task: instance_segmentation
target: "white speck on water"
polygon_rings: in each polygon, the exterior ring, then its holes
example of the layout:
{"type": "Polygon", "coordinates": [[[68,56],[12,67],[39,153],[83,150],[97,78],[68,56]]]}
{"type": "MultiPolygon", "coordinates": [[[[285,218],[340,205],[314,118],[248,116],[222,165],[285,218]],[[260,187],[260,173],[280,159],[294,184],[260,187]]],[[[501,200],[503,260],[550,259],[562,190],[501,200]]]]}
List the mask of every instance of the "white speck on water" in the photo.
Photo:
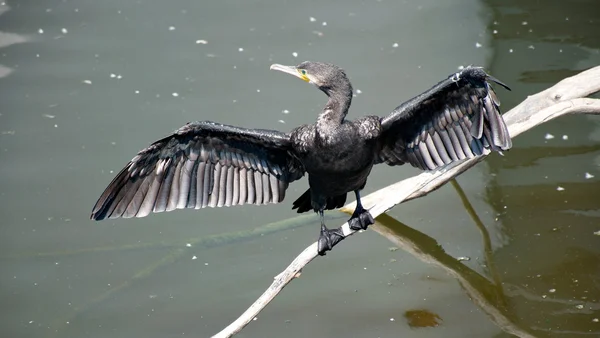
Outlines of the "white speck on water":
{"type": "Polygon", "coordinates": [[[62,28],[61,31],[63,34],[67,34],[68,32],[69,31],[65,28],[62,28]]]}
{"type": "Polygon", "coordinates": [[[562,138],[564,140],[568,140],[569,136],[568,138],[568,135],[563,135],[562,138]]]}
{"type": "Polygon", "coordinates": [[[559,53],[562,53],[564,51],[561,49],[559,49],[559,53]]]}
{"type": "Polygon", "coordinates": [[[260,93],[260,89],[257,89],[257,93],[260,93]]]}
{"type": "Polygon", "coordinates": [[[580,304],[581,305],[578,305],[574,306],[578,309],[583,309],[584,307],[584,306],[580,304]]]}
{"type": "Polygon", "coordinates": [[[257,319],[257,317],[255,317],[254,316],[253,321],[256,321],[257,319]]]}
{"type": "Polygon", "coordinates": [[[393,318],[388,319],[392,322],[396,320],[393,318]]]}
{"type": "Polygon", "coordinates": [[[513,49],[509,49],[509,53],[513,53],[513,49]]]}
{"type": "Polygon", "coordinates": [[[169,31],[173,31],[177,28],[174,26],[169,26],[168,30],[169,28],[169,31]]]}
{"type": "Polygon", "coordinates": [[[112,174],[114,173],[114,170],[110,170],[109,173],[112,174]]]}
{"type": "Polygon", "coordinates": [[[58,125],[56,124],[53,126],[56,128],[58,128],[58,125]]]}
{"type": "Polygon", "coordinates": [[[399,46],[399,44],[397,43],[395,43],[391,46],[394,48],[400,47],[399,46]]]}
{"type": "Polygon", "coordinates": [[[44,30],[40,28],[38,31],[39,34],[43,34],[44,32],[44,30]]]}
{"type": "Polygon", "coordinates": [[[206,40],[200,39],[198,40],[196,40],[196,44],[207,44],[208,42],[206,40]]]}
{"type": "Polygon", "coordinates": [[[90,84],[91,86],[92,82],[91,80],[83,80],[83,83],[86,84],[90,84]]]}
{"type": "Polygon", "coordinates": [[[555,189],[558,191],[563,191],[566,189],[563,187],[559,186],[555,189]]]}
{"type": "Polygon", "coordinates": [[[594,175],[588,172],[586,172],[585,175],[585,179],[589,179],[594,178],[594,175]]]}
{"type": "Polygon", "coordinates": [[[280,120],[277,121],[280,122],[278,123],[285,124],[285,121],[280,119],[280,120]]]}
{"type": "Polygon", "coordinates": [[[45,114],[42,115],[45,117],[51,119],[55,118],[55,115],[45,114]]]}
{"type": "Polygon", "coordinates": [[[523,21],[522,24],[522,25],[526,26],[524,25],[528,25],[528,22],[527,21],[523,21]]]}
{"type": "Polygon", "coordinates": [[[543,300],[544,299],[547,298],[547,295],[543,294],[545,295],[542,295],[543,300]]]}
{"type": "Polygon", "coordinates": [[[599,320],[598,318],[593,318],[592,321],[596,323],[600,321],[599,320]]]}
{"type": "Polygon", "coordinates": [[[210,264],[207,262],[205,262],[204,265],[207,266],[210,264]]]}
{"type": "Polygon", "coordinates": [[[569,21],[569,17],[567,17],[566,16],[565,21],[569,21]]]}
{"type": "Polygon", "coordinates": [[[599,231],[595,231],[593,234],[597,236],[600,236],[600,229],[599,231]]]}
{"type": "Polygon", "coordinates": [[[196,260],[197,258],[198,257],[194,255],[192,258],[192,260],[196,260]]]}
{"type": "Polygon", "coordinates": [[[536,48],[532,45],[530,45],[529,44],[528,49],[530,49],[534,50],[536,48]]]}
{"type": "Polygon", "coordinates": [[[556,291],[556,289],[550,289],[549,292],[551,293],[555,293],[556,291]]]}
{"type": "Polygon", "coordinates": [[[193,245],[190,243],[186,243],[186,247],[190,247],[193,245]]]}
{"type": "Polygon", "coordinates": [[[493,30],[493,34],[498,34],[498,30],[493,30]]]}
{"type": "Polygon", "coordinates": [[[172,95],[173,97],[177,97],[180,95],[176,92],[173,92],[172,95]]]}
{"type": "Polygon", "coordinates": [[[120,74],[115,77],[120,80],[121,78],[122,80],[122,75],[120,74]]]}
{"type": "Polygon", "coordinates": [[[281,112],[284,114],[289,114],[289,110],[285,109],[281,112]]]}
{"type": "Polygon", "coordinates": [[[478,42],[476,42],[475,47],[477,48],[481,48],[482,46],[483,45],[478,42]]]}
{"type": "Polygon", "coordinates": [[[139,94],[141,92],[139,90],[135,90],[135,94],[139,94]]]}
{"type": "Polygon", "coordinates": [[[549,133],[548,132],[545,136],[545,139],[548,140],[556,138],[553,136],[555,135],[553,135],[549,133]]]}
{"type": "Polygon", "coordinates": [[[310,22],[315,22],[316,20],[316,18],[312,17],[309,18],[310,22]]]}
{"type": "Polygon", "coordinates": [[[240,52],[243,52],[244,50],[244,49],[240,47],[241,48],[238,48],[239,53],[240,52]]]}
{"type": "Polygon", "coordinates": [[[112,73],[110,74],[110,78],[115,78],[116,76],[116,74],[112,73]]]}
{"type": "Polygon", "coordinates": [[[30,320],[29,323],[30,324],[34,323],[34,321],[32,320],[30,320]]]}
{"type": "Polygon", "coordinates": [[[298,58],[298,53],[297,52],[293,52],[292,55],[292,56],[296,58],[297,56],[298,58]]]}
{"type": "Polygon", "coordinates": [[[327,22],[322,22],[322,26],[327,26],[327,22]]]}
{"type": "Polygon", "coordinates": [[[357,89],[356,92],[357,94],[361,94],[363,92],[359,89],[357,89]]]}
{"type": "Polygon", "coordinates": [[[463,70],[465,67],[462,65],[461,65],[456,68],[459,70],[463,70]]]}

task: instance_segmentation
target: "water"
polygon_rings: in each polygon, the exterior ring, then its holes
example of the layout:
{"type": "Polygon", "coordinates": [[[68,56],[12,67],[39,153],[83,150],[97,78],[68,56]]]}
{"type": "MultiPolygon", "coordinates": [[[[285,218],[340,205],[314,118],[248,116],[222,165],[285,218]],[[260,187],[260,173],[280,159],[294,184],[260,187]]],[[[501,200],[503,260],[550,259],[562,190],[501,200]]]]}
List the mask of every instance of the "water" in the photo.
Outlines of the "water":
{"type": "MultiPolygon", "coordinates": [[[[271,63],[296,64],[307,59],[334,62],[346,69],[358,90],[350,115],[383,114],[455,71],[459,65],[480,64],[513,88],[512,92],[497,90],[505,109],[574,72],[599,64],[600,5],[592,0],[565,4],[559,1],[455,1],[451,6],[432,1],[351,1],[342,3],[257,1],[249,2],[51,1],[3,3],[0,19],[0,209],[2,216],[0,243],[0,332],[7,337],[141,337],[210,336],[238,316],[302,249],[318,237],[318,221],[315,216],[279,225],[284,231],[249,230],[293,217],[290,202],[307,188],[305,180],[290,186],[286,202],[275,206],[173,212],[139,219],[98,222],[87,220],[93,203],[115,174],[140,148],[191,120],[212,120],[236,125],[289,130],[298,124],[312,122],[324,103],[324,95],[302,82],[267,69],[271,63]]],[[[599,231],[600,121],[597,117],[573,116],[550,122],[515,138],[515,148],[504,157],[492,156],[457,180],[491,236],[487,262],[482,237],[452,185],[389,211],[390,215],[420,232],[385,221],[396,237],[368,231],[343,243],[324,259],[317,259],[239,336],[338,337],[503,337],[517,329],[544,338],[600,335],[599,277],[599,231]],[[444,321],[436,328],[409,328],[404,314],[417,308],[436,314],[444,321]],[[392,249],[403,235],[445,264],[426,264],[414,252],[392,249]],[[471,271],[466,285],[450,256],[471,258],[462,264],[501,285],[500,289],[471,271]],[[494,302],[479,301],[474,287],[497,295],[494,302]],[[510,325],[494,316],[494,306],[501,308],[510,325]]],[[[375,169],[366,188],[367,193],[419,172],[409,167],[375,169]]],[[[339,224],[346,217],[331,211],[329,224],[339,224]]]]}

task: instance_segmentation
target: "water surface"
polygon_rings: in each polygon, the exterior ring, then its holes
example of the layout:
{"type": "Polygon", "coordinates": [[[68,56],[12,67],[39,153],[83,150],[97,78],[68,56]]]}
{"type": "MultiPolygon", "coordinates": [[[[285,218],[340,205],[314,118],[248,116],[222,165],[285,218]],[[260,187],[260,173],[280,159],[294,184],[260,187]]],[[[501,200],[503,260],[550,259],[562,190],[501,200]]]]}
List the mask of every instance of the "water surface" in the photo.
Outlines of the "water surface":
{"type": "MultiPolygon", "coordinates": [[[[564,77],[600,63],[600,7],[594,0],[565,4],[559,1],[454,1],[451,5],[433,1],[282,2],[278,1],[52,1],[9,1],[0,6],[0,211],[2,215],[0,243],[0,332],[7,337],[140,337],[211,336],[237,317],[296,255],[319,236],[316,216],[292,221],[291,202],[307,188],[305,179],[289,187],[286,202],[272,206],[172,212],[139,219],[93,222],[88,219],[92,205],[113,176],[138,150],[189,121],[212,120],[235,125],[286,130],[314,120],[326,99],[311,86],[268,69],[271,63],[296,64],[306,60],[332,61],[346,69],[356,90],[350,115],[384,114],[466,64],[482,65],[513,88],[512,92],[497,90],[506,110],[564,77]],[[258,227],[275,222],[275,228],[258,227]]],[[[390,220],[384,223],[395,235],[382,236],[370,230],[343,243],[325,258],[316,260],[239,336],[244,337],[503,337],[518,329],[534,336],[571,337],[600,335],[600,286],[599,232],[600,121],[597,117],[573,116],[553,121],[527,132],[514,141],[515,148],[503,157],[494,155],[457,179],[488,234],[487,258],[483,237],[452,185],[393,209],[388,214],[415,230],[408,230],[390,220]],[[404,314],[419,308],[438,315],[442,322],[438,327],[410,328],[404,314]],[[424,263],[422,255],[395,249],[403,235],[414,240],[443,265],[424,263]],[[493,302],[477,302],[470,285],[496,295],[493,302]],[[503,325],[491,312],[497,306],[511,325],[503,325]],[[450,264],[447,257],[470,257],[460,266],[450,264]],[[473,280],[451,272],[465,266],[473,280]]],[[[418,173],[414,168],[375,168],[366,188],[366,193],[418,173]]],[[[331,211],[329,224],[341,223],[345,216],[331,211]]]]}

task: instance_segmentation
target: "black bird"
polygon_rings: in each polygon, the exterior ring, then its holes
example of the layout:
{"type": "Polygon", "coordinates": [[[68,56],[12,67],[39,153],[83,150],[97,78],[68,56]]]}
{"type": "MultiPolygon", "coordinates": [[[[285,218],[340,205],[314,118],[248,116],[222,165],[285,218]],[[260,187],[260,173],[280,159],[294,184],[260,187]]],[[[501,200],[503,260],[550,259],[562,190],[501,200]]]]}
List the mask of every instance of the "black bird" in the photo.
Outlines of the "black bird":
{"type": "Polygon", "coordinates": [[[279,203],[283,200],[288,184],[308,173],[309,189],[292,204],[299,213],[313,210],[319,213],[321,221],[318,253],[323,254],[343,238],[341,229],[329,230],[324,223],[323,211],[343,206],[348,192],[354,191],[358,204],[348,223],[353,230],[364,229],[375,221],[361,204],[360,193],[374,164],[400,165],[407,163],[424,170],[431,170],[456,161],[481,155],[486,147],[496,152],[511,148],[511,139],[499,109],[499,102],[489,81],[510,89],[478,67],[468,67],[442,81],[427,91],[397,107],[387,117],[368,116],[351,121],[346,119],[353,95],[352,86],[343,69],[331,64],[307,61],[295,66],[272,65],[271,69],[290,74],[316,86],[328,96],[328,101],[314,124],[300,126],[287,133],[271,130],[241,128],[212,122],[191,122],[139,152],[111,182],[93,208],[91,219],[143,217],[152,212],[170,211],[175,209],[231,206],[235,205],[279,203]]]}

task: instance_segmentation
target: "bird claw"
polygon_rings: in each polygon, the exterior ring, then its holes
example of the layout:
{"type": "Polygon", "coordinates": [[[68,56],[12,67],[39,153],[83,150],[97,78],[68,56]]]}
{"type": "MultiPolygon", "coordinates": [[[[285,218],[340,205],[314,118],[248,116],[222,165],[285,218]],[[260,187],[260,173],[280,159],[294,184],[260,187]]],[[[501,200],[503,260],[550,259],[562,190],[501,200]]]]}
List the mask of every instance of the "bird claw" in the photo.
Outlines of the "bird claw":
{"type": "Polygon", "coordinates": [[[362,230],[366,230],[369,225],[374,224],[374,219],[368,210],[362,209],[364,210],[357,210],[348,221],[350,229],[355,231],[362,230]]]}
{"type": "Polygon", "coordinates": [[[321,230],[320,236],[318,240],[318,254],[323,257],[326,253],[326,252],[331,250],[335,245],[345,238],[341,229],[339,228],[332,230],[326,228],[321,230]]]}

